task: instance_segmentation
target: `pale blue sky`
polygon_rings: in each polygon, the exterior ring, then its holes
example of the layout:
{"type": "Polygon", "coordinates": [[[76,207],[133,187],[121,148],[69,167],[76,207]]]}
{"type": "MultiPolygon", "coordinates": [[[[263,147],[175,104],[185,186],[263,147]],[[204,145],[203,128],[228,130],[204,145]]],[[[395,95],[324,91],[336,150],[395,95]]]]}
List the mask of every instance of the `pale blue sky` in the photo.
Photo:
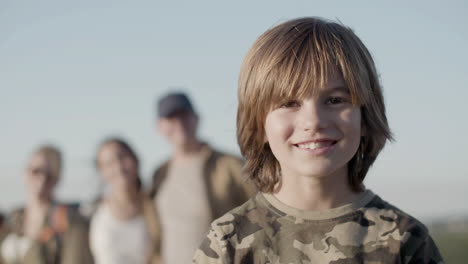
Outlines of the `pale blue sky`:
{"type": "Polygon", "coordinates": [[[169,147],[156,132],[154,117],[154,100],[173,87],[183,87],[191,96],[202,118],[200,136],[222,150],[239,153],[235,138],[236,90],[239,67],[243,57],[256,38],[267,29],[286,20],[302,16],[318,16],[338,20],[354,29],[373,54],[384,86],[389,120],[397,141],[388,145],[369,174],[365,184],[386,199],[415,216],[426,218],[468,212],[468,167],[468,131],[466,103],[468,96],[468,15],[468,3],[463,1],[222,1],[10,1],[0,0],[0,208],[10,208],[23,202],[24,196],[22,171],[30,151],[42,142],[52,142],[61,147],[65,154],[64,177],[59,187],[58,196],[65,199],[88,199],[97,192],[98,177],[91,164],[97,144],[108,135],[121,135],[129,140],[141,156],[143,176],[147,182],[153,168],[171,153],[169,147]]]}

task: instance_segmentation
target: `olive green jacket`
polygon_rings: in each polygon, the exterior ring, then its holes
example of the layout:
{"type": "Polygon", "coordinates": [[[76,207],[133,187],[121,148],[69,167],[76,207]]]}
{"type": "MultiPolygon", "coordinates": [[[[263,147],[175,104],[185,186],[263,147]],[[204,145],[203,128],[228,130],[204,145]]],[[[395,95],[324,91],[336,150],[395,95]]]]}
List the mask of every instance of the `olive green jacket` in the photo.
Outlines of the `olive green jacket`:
{"type": "MultiPolygon", "coordinates": [[[[237,157],[216,151],[207,147],[209,151],[207,159],[203,167],[203,180],[205,184],[207,192],[207,196],[209,204],[211,221],[221,216],[230,210],[246,202],[257,191],[253,184],[248,180],[246,176],[242,173],[243,161],[237,157]]],[[[164,184],[170,164],[170,159],[161,165],[153,174],[153,181],[149,192],[153,200],[157,199],[158,192],[164,184]]],[[[160,238],[164,236],[164,234],[160,234],[160,238]]]]}

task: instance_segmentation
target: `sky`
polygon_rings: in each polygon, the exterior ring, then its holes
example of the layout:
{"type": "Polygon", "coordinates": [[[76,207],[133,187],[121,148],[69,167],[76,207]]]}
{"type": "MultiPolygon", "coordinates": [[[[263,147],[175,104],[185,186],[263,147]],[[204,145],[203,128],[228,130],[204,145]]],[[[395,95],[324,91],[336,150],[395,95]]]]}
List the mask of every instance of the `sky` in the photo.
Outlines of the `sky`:
{"type": "Polygon", "coordinates": [[[98,144],[107,136],[121,136],[130,142],[140,156],[144,181],[149,184],[152,170],[171,154],[170,147],[157,131],[155,115],[155,100],[169,91],[180,90],[189,93],[201,118],[199,137],[221,150],[239,155],[235,134],[235,119],[237,108],[237,79],[242,59],[257,37],[266,30],[289,19],[306,16],[318,16],[338,21],[352,28],[372,53],[383,84],[388,118],[396,140],[386,146],[367,176],[365,185],[391,203],[417,217],[425,219],[468,214],[468,138],[468,128],[466,104],[468,97],[468,15],[468,2],[464,1],[275,1],[88,1],[44,1],[0,0],[0,210],[8,210],[25,202],[23,170],[31,153],[41,143],[54,143],[64,152],[65,164],[63,176],[57,190],[57,197],[64,200],[90,200],[103,190],[102,183],[92,163],[98,144]]]}

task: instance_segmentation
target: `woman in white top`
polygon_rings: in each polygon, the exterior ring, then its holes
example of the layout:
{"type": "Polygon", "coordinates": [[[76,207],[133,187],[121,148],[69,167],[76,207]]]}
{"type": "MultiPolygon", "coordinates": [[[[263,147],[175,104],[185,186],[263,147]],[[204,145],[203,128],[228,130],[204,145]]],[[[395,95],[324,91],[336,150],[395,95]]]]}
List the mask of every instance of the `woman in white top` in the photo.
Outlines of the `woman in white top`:
{"type": "Polygon", "coordinates": [[[150,199],[141,190],[141,181],[139,177],[139,162],[134,150],[124,141],[117,138],[111,138],[103,142],[98,149],[96,157],[96,167],[109,189],[98,202],[91,220],[90,241],[91,248],[96,264],[121,264],[132,263],[136,264],[159,263],[159,247],[156,243],[159,233],[155,209],[150,199]]]}

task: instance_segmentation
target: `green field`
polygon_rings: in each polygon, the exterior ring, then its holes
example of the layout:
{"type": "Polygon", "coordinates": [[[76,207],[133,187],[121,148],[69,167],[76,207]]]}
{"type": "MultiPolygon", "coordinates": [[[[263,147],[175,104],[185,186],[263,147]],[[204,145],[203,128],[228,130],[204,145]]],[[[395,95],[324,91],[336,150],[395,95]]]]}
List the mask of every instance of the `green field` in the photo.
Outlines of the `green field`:
{"type": "Polygon", "coordinates": [[[447,264],[463,264],[468,263],[468,232],[461,232],[457,233],[453,232],[446,232],[442,233],[436,233],[432,234],[433,237],[436,243],[439,248],[444,259],[447,264]]]}

